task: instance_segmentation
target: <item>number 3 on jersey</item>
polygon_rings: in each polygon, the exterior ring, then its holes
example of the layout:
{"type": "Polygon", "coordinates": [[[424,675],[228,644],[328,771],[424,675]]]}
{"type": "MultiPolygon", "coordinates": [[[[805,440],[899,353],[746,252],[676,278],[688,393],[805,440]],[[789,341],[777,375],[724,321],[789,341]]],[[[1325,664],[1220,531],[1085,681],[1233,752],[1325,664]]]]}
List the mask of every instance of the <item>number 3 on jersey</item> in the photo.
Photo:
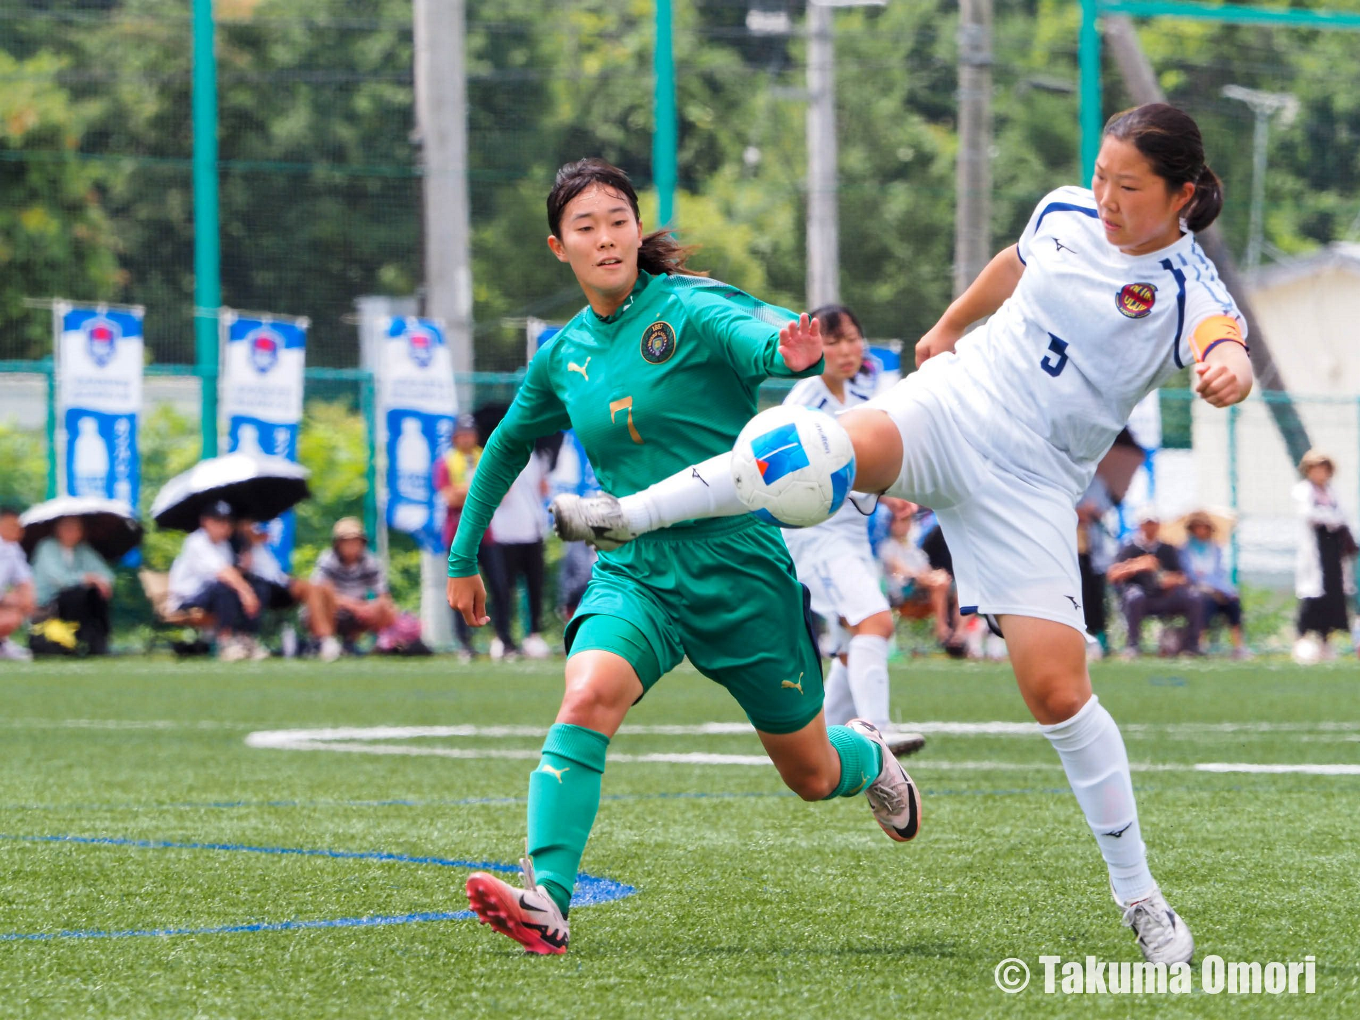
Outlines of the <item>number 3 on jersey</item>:
{"type": "Polygon", "coordinates": [[[1055,378],[1059,376],[1068,363],[1069,357],[1067,353],[1068,343],[1049,332],[1050,342],[1048,351],[1057,356],[1057,361],[1052,361],[1047,353],[1043,356],[1040,363],[1041,367],[1046,373],[1055,378]]]}

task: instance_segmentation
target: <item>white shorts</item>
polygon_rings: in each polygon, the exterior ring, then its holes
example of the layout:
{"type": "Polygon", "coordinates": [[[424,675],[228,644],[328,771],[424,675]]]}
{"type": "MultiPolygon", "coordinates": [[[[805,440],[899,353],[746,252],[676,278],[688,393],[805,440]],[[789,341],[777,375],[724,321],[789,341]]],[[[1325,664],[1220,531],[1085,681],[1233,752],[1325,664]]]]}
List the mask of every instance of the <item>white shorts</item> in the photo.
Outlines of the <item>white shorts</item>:
{"type": "Polygon", "coordinates": [[[866,538],[861,544],[834,534],[823,536],[817,528],[784,532],[793,559],[799,581],[810,590],[812,608],[818,615],[833,621],[839,617],[853,627],[879,612],[888,612],[890,607],[881,587],[879,566],[873,558],[866,538]]]}
{"type": "Polygon", "coordinates": [[[863,406],[887,412],[901,432],[904,453],[901,474],[887,493],[934,509],[952,557],[961,612],[994,615],[1010,614],[1056,621],[1086,633],[1076,546],[1077,522],[1073,498],[1063,483],[1046,484],[1030,475],[1023,477],[1007,469],[1007,465],[971,444],[968,433],[943,401],[930,388],[957,382],[938,373],[915,373],[863,406]]]}

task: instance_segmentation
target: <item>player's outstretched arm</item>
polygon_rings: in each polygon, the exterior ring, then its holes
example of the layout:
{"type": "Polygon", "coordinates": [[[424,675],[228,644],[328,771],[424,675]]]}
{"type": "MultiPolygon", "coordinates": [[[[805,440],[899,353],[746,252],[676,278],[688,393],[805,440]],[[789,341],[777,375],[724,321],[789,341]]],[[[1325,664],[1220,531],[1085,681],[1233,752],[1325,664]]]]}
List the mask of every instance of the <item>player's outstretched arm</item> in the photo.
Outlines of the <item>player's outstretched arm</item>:
{"type": "Polygon", "coordinates": [[[917,344],[915,362],[918,368],[931,357],[954,350],[955,345],[972,323],[994,314],[1014,292],[1026,268],[1018,255],[1017,245],[1011,245],[997,254],[959,298],[952,303],[937,323],[917,344]]]}
{"type": "Polygon", "coordinates": [[[1248,396],[1252,389],[1253,377],[1247,350],[1242,344],[1234,341],[1216,343],[1207,353],[1203,361],[1195,365],[1193,387],[1195,392],[1214,407],[1226,407],[1240,402],[1248,396]]]}

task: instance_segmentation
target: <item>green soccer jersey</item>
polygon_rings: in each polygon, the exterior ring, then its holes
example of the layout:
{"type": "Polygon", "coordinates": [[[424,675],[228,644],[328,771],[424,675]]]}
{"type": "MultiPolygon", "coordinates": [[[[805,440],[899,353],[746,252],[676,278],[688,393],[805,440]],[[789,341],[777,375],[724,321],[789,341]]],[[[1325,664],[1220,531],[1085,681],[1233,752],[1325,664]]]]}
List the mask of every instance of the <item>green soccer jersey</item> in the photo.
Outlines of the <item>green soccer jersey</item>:
{"type": "Polygon", "coordinates": [[[617,497],[632,494],[693,464],[729,450],[742,427],[757,412],[757,388],[769,375],[803,376],[821,373],[821,362],[800,373],[790,372],[778,352],[778,331],[796,314],[762,302],[729,285],[701,277],[641,274],[629,300],[613,315],[603,320],[587,306],[537,352],[509,411],[488,442],[469,491],[449,557],[449,576],[458,577],[475,574],[477,549],[493,513],[533,451],[535,439],[573,427],[604,490],[617,497]]]}

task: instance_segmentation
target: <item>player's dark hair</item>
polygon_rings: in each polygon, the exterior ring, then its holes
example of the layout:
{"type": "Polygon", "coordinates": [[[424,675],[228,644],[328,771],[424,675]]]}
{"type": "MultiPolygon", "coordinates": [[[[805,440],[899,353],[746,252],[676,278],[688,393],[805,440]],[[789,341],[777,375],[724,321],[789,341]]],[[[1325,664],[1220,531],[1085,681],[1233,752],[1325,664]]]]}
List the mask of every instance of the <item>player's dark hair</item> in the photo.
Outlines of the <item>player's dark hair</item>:
{"type": "Polygon", "coordinates": [[[0,517],[14,516],[16,517],[21,516],[22,511],[14,505],[4,504],[0,506],[0,517]]]}
{"type": "Polygon", "coordinates": [[[824,334],[839,334],[848,322],[863,339],[864,331],[860,322],[855,314],[846,306],[839,304],[827,304],[819,307],[810,312],[810,317],[817,320],[820,324],[824,334]]]}
{"type": "Polygon", "coordinates": [[[1183,111],[1164,103],[1151,103],[1128,109],[1111,117],[1104,129],[1103,135],[1132,143],[1149,162],[1154,172],[1166,181],[1168,190],[1175,191],[1188,182],[1195,185],[1194,195],[1181,212],[1187,227],[1194,232],[1202,231],[1211,225],[1220,213],[1223,203],[1223,184],[1206,162],[1201,132],[1194,119],[1183,111]]]}
{"type": "MultiPolygon", "coordinates": [[[[628,200],[635,218],[641,220],[638,199],[627,173],[602,159],[591,157],[563,165],[557,172],[554,184],[547,198],[547,212],[551,233],[560,239],[560,225],[563,212],[570,201],[592,186],[599,186],[620,194],[628,200]]],[[[698,248],[680,244],[666,228],[644,235],[638,254],[638,268],[650,274],[707,275],[686,267],[686,261],[698,248]]]]}

